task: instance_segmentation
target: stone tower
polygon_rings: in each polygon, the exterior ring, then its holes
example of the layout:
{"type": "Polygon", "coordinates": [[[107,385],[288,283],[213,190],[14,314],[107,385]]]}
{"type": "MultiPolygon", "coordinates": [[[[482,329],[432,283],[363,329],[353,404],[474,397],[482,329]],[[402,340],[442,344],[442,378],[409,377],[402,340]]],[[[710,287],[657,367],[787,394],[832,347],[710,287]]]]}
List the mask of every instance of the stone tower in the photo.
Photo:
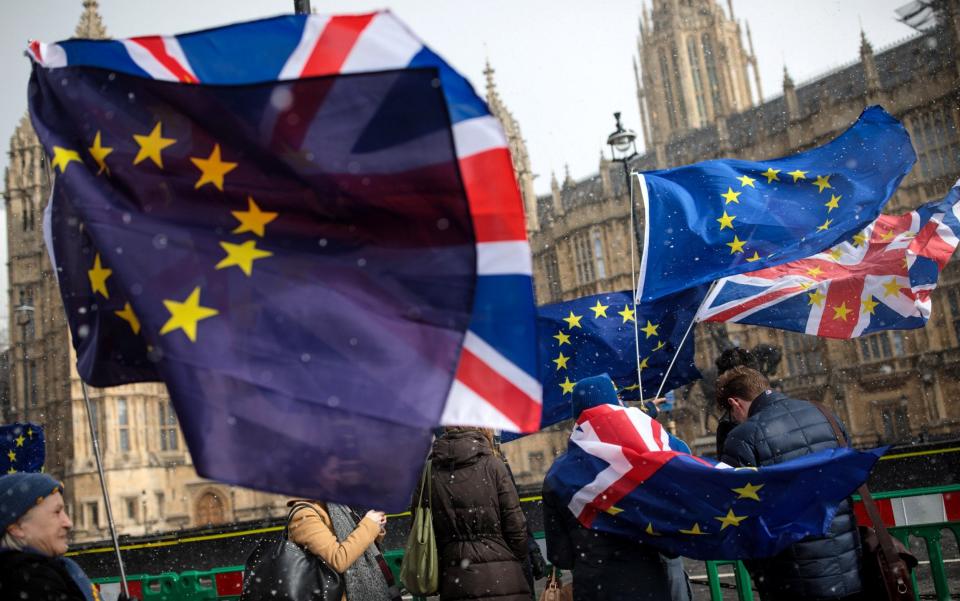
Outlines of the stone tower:
{"type": "Polygon", "coordinates": [[[537,210],[537,201],[533,185],[534,175],[531,169],[530,161],[525,142],[522,136],[519,124],[499,96],[494,78],[495,71],[487,61],[484,72],[486,79],[486,101],[492,113],[500,122],[506,135],[514,170],[523,200],[526,220],[526,227],[529,232],[539,231],[539,226],[537,210]]]}
{"type": "Polygon", "coordinates": [[[759,102],[762,92],[749,27],[746,28],[749,52],[743,47],[740,24],[734,20],[732,0],[728,0],[728,15],[716,0],[653,0],[652,13],[645,6],[640,21],[640,34],[638,38],[640,69],[637,75],[637,92],[645,143],[650,150],[664,144],[684,132],[720,122],[727,116],[743,111],[759,102]],[[753,66],[755,91],[751,91],[747,66],[753,66]]]}

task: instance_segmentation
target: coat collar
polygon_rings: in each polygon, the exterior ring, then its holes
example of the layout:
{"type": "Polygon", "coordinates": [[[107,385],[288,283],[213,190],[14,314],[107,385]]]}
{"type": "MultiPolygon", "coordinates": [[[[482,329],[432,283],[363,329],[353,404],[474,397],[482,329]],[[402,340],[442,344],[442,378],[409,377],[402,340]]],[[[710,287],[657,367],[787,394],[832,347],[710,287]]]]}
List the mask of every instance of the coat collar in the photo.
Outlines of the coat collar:
{"type": "Polygon", "coordinates": [[[773,391],[768,389],[756,397],[752,402],[748,414],[748,418],[758,413],[771,404],[782,399],[787,398],[783,393],[773,391]]]}

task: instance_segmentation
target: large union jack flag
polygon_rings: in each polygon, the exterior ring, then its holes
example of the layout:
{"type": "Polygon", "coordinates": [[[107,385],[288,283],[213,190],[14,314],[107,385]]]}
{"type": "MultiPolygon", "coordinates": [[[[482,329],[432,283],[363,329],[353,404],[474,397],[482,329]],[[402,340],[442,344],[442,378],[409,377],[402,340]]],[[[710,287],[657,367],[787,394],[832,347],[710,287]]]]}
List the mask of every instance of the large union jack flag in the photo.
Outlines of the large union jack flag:
{"type": "Polygon", "coordinates": [[[826,251],[801,260],[720,280],[706,300],[699,316],[703,321],[734,322],[771,327],[838,339],[857,337],[881,330],[919,328],[925,325],[931,313],[931,295],[940,273],[957,247],[960,236],[960,186],[959,181],[942,200],[927,204],[912,212],[897,216],[882,216],[848,240],[826,251]]]}
{"type": "Polygon", "coordinates": [[[737,559],[772,556],[791,543],[811,535],[822,535],[831,523],[839,502],[853,492],[865,479],[883,450],[859,451],[847,447],[823,451],[769,467],[736,468],[672,450],[666,429],[639,409],[602,404],[580,413],[565,454],[556,460],[546,478],[546,485],[585,527],[615,534],[653,545],[659,549],[697,559],[737,559]]]}

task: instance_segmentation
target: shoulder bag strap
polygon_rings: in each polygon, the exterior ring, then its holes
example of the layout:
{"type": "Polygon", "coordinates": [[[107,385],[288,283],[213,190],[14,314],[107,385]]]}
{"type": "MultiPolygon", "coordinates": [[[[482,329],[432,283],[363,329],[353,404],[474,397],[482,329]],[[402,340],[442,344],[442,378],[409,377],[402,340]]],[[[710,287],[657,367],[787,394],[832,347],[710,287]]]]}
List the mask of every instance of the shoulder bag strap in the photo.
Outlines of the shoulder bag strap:
{"type": "MultiPolygon", "coordinates": [[[[861,497],[867,513],[874,527],[885,560],[888,565],[892,565],[900,559],[894,547],[892,539],[883,522],[878,509],[865,483],[856,490],[861,497]]],[[[826,418],[833,430],[840,448],[848,446],[837,421],[830,410],[822,404],[817,402],[811,402],[826,418]]]]}
{"type": "Polygon", "coordinates": [[[290,522],[295,513],[301,509],[309,509],[316,513],[318,517],[320,517],[322,522],[322,516],[315,506],[309,503],[303,502],[298,502],[292,506],[288,514],[283,533],[284,538],[288,538],[290,522]]]}

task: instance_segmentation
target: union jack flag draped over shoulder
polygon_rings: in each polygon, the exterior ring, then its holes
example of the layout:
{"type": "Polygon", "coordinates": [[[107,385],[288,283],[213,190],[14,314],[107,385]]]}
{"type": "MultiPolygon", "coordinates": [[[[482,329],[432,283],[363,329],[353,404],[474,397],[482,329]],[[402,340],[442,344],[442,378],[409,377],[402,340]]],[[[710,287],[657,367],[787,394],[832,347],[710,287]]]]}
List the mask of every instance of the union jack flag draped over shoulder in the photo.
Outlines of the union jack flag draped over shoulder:
{"type": "Polygon", "coordinates": [[[801,260],[719,280],[698,316],[705,321],[748,323],[832,338],[851,338],[883,330],[921,328],[931,315],[931,292],[936,286],[939,274],[952,256],[960,238],[960,185],[959,181],[942,200],[926,204],[912,212],[897,216],[883,215],[848,240],[826,251],[801,260]]]}
{"type": "Polygon", "coordinates": [[[565,453],[554,462],[545,480],[583,526],[619,535],[655,546],[664,551],[697,559],[741,559],[773,556],[788,545],[810,535],[821,535],[828,529],[840,501],[852,493],[866,478],[884,449],[861,452],[848,447],[819,452],[772,466],[759,468],[736,468],[672,450],[666,429],[639,409],[603,404],[581,412],[565,453]]]}
{"type": "Polygon", "coordinates": [[[166,382],[199,474],[224,481],[307,497],[391,509],[406,507],[436,424],[470,424],[517,431],[537,430],[540,420],[536,325],[522,204],[503,130],[470,84],[388,12],[351,16],[285,16],[174,36],[29,44],[34,67],[29,90],[31,118],[57,173],[45,227],[84,381],[101,387],[146,380],[166,382]],[[301,469],[306,456],[315,469],[301,469]]]}

